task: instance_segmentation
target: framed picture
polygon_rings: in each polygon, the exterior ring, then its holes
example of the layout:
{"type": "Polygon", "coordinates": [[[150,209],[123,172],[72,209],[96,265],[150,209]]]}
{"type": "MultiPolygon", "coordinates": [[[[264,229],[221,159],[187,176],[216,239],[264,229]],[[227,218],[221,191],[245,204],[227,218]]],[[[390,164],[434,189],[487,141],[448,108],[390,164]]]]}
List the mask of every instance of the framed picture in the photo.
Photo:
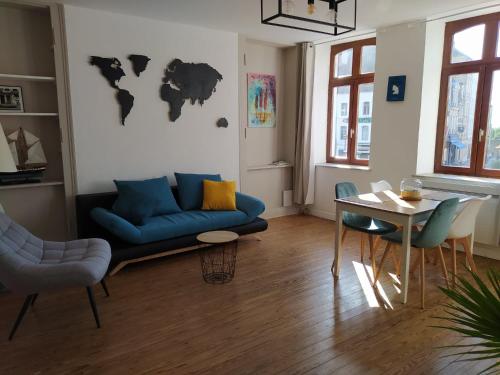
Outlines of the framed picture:
{"type": "Polygon", "coordinates": [[[24,107],[22,93],[22,88],[17,86],[0,86],[0,112],[24,112],[24,107]]]}
{"type": "Polygon", "coordinates": [[[405,95],[406,76],[390,76],[388,80],[387,97],[387,101],[404,101],[405,95]]]}
{"type": "Polygon", "coordinates": [[[271,128],[276,127],[276,79],[274,75],[249,73],[247,77],[248,81],[248,94],[247,98],[248,104],[248,127],[253,128],[271,128]]]}

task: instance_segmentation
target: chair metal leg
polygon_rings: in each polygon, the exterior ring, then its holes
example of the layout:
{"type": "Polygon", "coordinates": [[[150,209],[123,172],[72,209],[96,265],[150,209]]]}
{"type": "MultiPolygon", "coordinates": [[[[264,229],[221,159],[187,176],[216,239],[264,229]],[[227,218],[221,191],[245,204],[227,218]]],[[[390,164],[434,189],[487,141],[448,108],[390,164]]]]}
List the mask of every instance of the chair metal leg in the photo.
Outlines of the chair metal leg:
{"type": "Polygon", "coordinates": [[[22,321],[24,316],[26,313],[35,295],[33,294],[27,296],[20,311],[12,329],[9,336],[9,340],[10,342],[13,338],[17,329],[22,321]]]}
{"type": "Polygon", "coordinates": [[[90,304],[91,304],[92,309],[97,326],[97,328],[100,328],[100,322],[97,309],[95,302],[94,296],[93,292],[92,287],[87,287],[87,292],[90,304]]]}
{"type": "Polygon", "coordinates": [[[420,289],[421,309],[425,308],[425,279],[425,249],[421,248],[420,250],[420,254],[419,258],[420,262],[420,289]]]}
{"type": "Polygon", "coordinates": [[[365,237],[364,239],[365,234],[364,233],[360,233],[360,252],[361,256],[360,258],[362,263],[364,260],[364,253],[365,237]]]}
{"type": "Polygon", "coordinates": [[[103,289],[107,297],[111,296],[110,295],[106,284],[104,279],[102,279],[101,282],[100,282],[103,289]]]}
{"type": "Polygon", "coordinates": [[[33,307],[37,298],[38,298],[38,293],[36,294],[34,294],[32,299],[31,302],[31,306],[33,307]]]}

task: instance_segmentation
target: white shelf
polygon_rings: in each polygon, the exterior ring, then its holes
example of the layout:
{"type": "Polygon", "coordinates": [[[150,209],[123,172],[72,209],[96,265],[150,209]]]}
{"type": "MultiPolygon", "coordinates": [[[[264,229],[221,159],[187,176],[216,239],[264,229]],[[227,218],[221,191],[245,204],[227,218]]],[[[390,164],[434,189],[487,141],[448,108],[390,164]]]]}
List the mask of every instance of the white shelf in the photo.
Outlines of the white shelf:
{"type": "Polygon", "coordinates": [[[38,112],[40,113],[32,112],[1,112],[0,110],[0,116],[9,116],[28,117],[56,117],[60,114],[56,113],[48,113],[38,112]]]}
{"type": "Polygon", "coordinates": [[[264,165],[250,166],[246,169],[249,171],[264,170],[269,169],[288,168],[292,168],[293,166],[292,164],[288,163],[284,164],[270,164],[264,165]]]}
{"type": "Polygon", "coordinates": [[[52,76],[41,76],[27,75],[5,74],[1,74],[0,72],[0,79],[17,80],[29,81],[44,82],[55,82],[56,78],[52,76]]]}
{"type": "Polygon", "coordinates": [[[61,181],[45,181],[47,182],[33,183],[16,184],[8,185],[0,185],[0,190],[8,190],[26,188],[36,188],[54,186],[63,186],[65,182],[61,181]]]}

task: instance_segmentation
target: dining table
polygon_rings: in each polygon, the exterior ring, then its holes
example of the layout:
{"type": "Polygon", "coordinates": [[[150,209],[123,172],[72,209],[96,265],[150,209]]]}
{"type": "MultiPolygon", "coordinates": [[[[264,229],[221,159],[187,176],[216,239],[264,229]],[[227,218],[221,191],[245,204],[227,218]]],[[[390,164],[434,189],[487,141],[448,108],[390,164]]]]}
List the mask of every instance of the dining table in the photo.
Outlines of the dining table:
{"type": "Polygon", "coordinates": [[[335,254],[333,265],[333,273],[335,278],[339,279],[342,256],[342,247],[343,217],[343,212],[349,212],[389,222],[399,226],[402,233],[401,256],[401,292],[400,297],[403,304],[407,303],[408,288],[410,267],[411,235],[413,226],[427,219],[441,201],[454,197],[458,198],[460,205],[475,197],[467,194],[438,190],[424,189],[421,192],[421,200],[409,201],[401,199],[398,193],[390,190],[374,193],[369,193],[335,199],[336,209],[336,219],[335,254]]]}

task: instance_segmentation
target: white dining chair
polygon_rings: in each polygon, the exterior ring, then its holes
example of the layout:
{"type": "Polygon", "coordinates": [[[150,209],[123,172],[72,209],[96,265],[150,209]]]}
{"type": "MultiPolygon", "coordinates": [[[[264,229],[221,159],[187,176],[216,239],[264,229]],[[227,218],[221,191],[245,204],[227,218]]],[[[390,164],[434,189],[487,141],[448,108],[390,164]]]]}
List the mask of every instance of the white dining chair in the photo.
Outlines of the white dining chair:
{"type": "Polygon", "coordinates": [[[380,180],[382,181],[375,182],[371,182],[370,185],[371,189],[373,193],[381,192],[387,190],[392,190],[392,187],[390,183],[385,180],[380,180]]]}
{"type": "Polygon", "coordinates": [[[470,200],[464,204],[462,209],[455,217],[453,221],[446,240],[445,241],[450,247],[452,254],[452,267],[453,271],[452,278],[452,283],[455,284],[455,275],[457,274],[456,251],[457,242],[463,246],[467,261],[473,272],[477,273],[477,269],[473,257],[473,235],[475,230],[476,218],[483,203],[487,200],[491,198],[491,194],[487,196],[470,200]]]}

